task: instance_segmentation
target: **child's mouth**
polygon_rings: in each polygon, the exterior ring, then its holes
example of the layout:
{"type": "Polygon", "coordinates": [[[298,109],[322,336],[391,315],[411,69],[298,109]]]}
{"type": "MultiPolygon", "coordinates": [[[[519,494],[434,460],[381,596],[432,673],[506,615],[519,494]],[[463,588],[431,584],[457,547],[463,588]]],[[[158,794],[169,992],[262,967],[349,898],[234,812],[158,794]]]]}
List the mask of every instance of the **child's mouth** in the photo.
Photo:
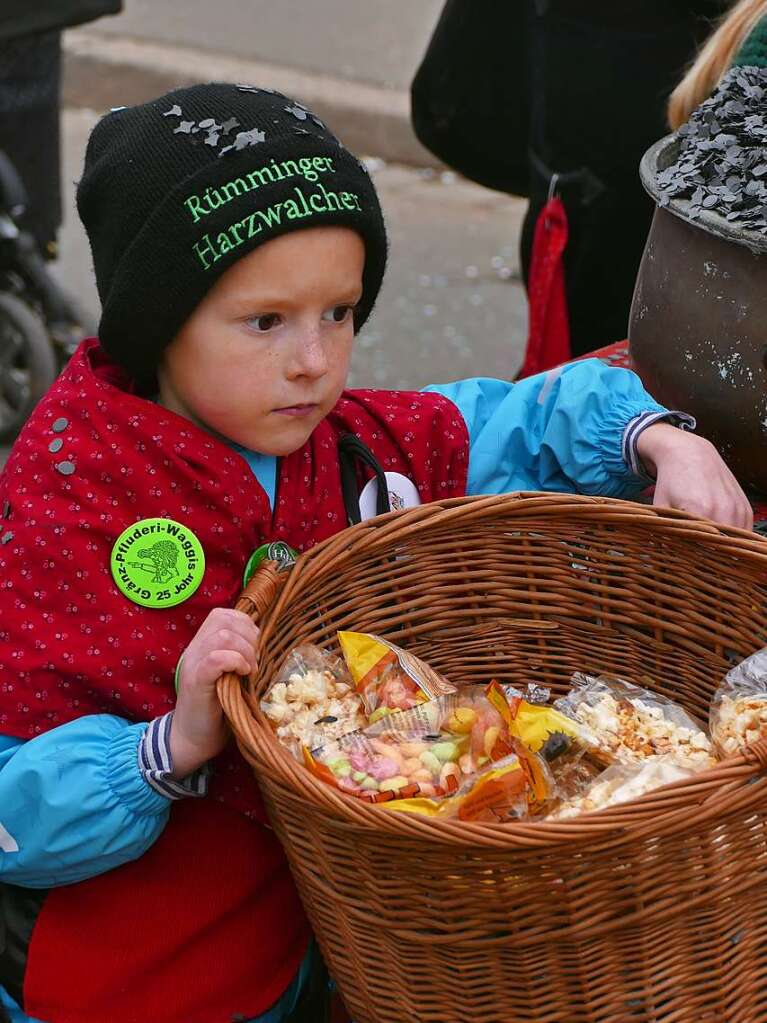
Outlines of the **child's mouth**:
{"type": "Polygon", "coordinates": [[[279,414],[297,417],[307,416],[315,412],[318,406],[315,402],[310,404],[303,404],[276,409],[275,411],[279,414]]]}

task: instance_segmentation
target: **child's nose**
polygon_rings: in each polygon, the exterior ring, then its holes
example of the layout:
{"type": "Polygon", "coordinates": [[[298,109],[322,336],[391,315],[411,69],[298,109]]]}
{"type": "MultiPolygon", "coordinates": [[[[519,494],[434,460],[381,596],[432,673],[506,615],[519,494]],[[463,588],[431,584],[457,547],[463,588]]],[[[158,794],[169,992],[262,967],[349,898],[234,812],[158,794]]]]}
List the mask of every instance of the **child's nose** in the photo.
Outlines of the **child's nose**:
{"type": "Polygon", "coordinates": [[[328,368],[328,358],[319,330],[310,330],[303,334],[297,345],[293,365],[293,377],[304,376],[318,378],[324,375],[328,368]]]}

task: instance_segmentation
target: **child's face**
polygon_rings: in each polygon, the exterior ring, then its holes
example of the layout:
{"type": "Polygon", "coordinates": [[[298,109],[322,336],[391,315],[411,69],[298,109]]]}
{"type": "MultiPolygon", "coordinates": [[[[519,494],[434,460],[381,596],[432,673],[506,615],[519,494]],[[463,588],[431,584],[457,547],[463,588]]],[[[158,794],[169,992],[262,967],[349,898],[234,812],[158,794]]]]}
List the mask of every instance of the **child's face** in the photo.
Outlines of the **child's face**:
{"type": "Polygon", "coordinates": [[[158,371],[161,401],[166,407],[251,450],[273,455],[286,455],[300,448],[336,403],[345,385],[353,341],[353,309],[361,297],[365,247],[359,235],[348,228],[321,227],[297,231],[269,241],[235,263],[216,283],[167,348],[158,371]]]}

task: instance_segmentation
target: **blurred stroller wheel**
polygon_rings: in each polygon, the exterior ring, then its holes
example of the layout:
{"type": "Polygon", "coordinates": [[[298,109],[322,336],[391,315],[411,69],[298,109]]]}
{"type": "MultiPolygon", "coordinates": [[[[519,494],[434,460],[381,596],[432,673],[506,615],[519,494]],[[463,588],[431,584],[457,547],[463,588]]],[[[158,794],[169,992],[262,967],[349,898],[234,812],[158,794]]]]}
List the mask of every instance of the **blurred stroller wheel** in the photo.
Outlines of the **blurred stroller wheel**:
{"type": "Polygon", "coordinates": [[[0,443],[7,443],[13,440],[21,429],[33,408],[55,380],[58,370],[56,357],[45,325],[38,315],[14,295],[0,292],[0,443]]]}

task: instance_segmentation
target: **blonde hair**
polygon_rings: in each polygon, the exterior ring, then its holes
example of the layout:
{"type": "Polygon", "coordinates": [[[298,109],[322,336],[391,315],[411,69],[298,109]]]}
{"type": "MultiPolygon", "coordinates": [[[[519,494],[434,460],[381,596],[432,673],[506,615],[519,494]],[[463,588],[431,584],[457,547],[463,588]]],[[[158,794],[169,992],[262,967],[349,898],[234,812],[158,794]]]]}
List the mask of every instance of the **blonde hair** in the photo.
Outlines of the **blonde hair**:
{"type": "Polygon", "coordinates": [[[740,0],[725,17],[702,48],[697,58],[670,97],[667,114],[670,127],[675,130],[688,120],[694,109],[709,97],[729,69],[739,50],[754,27],[767,13],[767,0],[740,0]]]}

